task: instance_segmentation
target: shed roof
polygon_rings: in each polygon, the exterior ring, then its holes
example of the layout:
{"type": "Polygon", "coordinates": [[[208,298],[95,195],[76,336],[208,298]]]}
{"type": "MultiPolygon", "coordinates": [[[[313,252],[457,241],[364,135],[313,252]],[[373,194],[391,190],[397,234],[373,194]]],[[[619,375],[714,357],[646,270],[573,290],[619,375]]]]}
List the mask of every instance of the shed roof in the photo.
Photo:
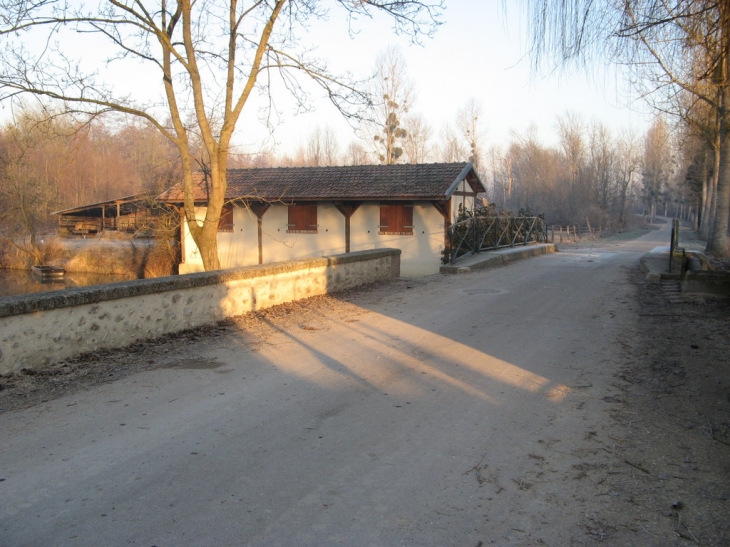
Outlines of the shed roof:
{"type": "MultiPolygon", "coordinates": [[[[228,169],[227,200],[243,199],[269,201],[281,200],[304,201],[327,200],[441,200],[448,199],[462,180],[467,179],[478,193],[485,190],[470,162],[455,163],[407,164],[397,165],[372,165],[319,167],[228,169]]],[[[162,194],[159,199],[170,202],[183,202],[182,184],[178,184],[162,194]]],[[[196,202],[206,202],[206,195],[204,182],[200,173],[197,178],[195,197],[196,202]]]]}
{"type": "MultiPolygon", "coordinates": [[[[101,216],[101,209],[106,208],[115,207],[118,205],[123,206],[131,204],[134,205],[145,202],[152,198],[151,193],[142,193],[133,195],[80,206],[53,212],[50,214],[57,215],[85,214],[88,216],[101,216]]],[[[124,212],[127,212],[125,207],[124,212]]]]}

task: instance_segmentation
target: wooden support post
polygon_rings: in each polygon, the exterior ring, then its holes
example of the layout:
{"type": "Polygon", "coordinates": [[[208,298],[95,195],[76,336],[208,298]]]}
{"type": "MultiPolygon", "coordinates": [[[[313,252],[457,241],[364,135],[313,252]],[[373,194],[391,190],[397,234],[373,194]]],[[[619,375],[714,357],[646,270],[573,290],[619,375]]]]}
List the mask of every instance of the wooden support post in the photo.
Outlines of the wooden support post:
{"type": "Polygon", "coordinates": [[[333,202],[335,206],[341,213],[344,217],[345,221],[345,253],[351,253],[351,217],[363,202],[345,202],[337,201],[333,202]]]}
{"type": "Polygon", "coordinates": [[[180,264],[185,263],[185,211],[184,207],[179,207],[180,223],[179,235],[180,243],[180,264]]]}
{"type": "Polygon", "coordinates": [[[449,235],[449,229],[451,225],[451,197],[447,200],[443,201],[432,201],[433,206],[440,212],[444,220],[444,255],[443,262],[447,263],[451,261],[451,241],[449,235]]]}
{"type": "Polygon", "coordinates": [[[263,264],[263,233],[262,220],[263,220],[262,216],[257,216],[257,233],[258,255],[258,263],[259,265],[263,264]]]}
{"type": "Polygon", "coordinates": [[[253,202],[248,204],[249,209],[254,213],[257,218],[258,251],[258,263],[263,265],[263,216],[270,207],[270,203],[266,202],[253,202]]]}

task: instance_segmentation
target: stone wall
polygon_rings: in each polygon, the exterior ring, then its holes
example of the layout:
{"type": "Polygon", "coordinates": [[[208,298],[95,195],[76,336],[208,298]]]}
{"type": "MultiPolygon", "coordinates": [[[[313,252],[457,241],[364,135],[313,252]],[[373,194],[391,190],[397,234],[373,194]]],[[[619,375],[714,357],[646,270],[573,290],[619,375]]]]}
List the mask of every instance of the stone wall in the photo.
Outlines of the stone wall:
{"type": "Polygon", "coordinates": [[[0,373],[4,374],[46,366],[73,356],[105,348],[124,347],[134,342],[217,322],[226,318],[313,296],[342,290],[400,276],[400,251],[395,249],[378,249],[334,256],[306,259],[217,271],[117,283],[99,286],[68,289],[54,292],[0,298],[0,373]]]}

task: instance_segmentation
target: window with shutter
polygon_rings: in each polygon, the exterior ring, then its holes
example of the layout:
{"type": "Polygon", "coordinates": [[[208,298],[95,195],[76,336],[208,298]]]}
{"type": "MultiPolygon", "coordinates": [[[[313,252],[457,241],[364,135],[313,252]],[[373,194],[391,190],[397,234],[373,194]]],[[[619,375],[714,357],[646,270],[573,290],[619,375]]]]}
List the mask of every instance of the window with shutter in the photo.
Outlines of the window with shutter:
{"type": "Polygon", "coordinates": [[[233,232],[233,205],[224,205],[221,214],[219,221],[218,230],[220,232],[233,232]]]}
{"type": "Polygon", "coordinates": [[[288,218],[287,233],[317,233],[318,224],[317,223],[317,204],[293,204],[288,206],[288,218]]]}
{"type": "Polygon", "coordinates": [[[410,203],[400,203],[388,202],[380,205],[380,218],[379,235],[413,235],[413,205],[410,203]]]}

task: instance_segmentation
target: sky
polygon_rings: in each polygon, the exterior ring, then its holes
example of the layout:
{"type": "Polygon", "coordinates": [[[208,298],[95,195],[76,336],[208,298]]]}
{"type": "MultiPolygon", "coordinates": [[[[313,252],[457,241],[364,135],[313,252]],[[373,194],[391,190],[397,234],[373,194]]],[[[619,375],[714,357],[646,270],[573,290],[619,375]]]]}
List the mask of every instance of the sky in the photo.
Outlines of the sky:
{"type": "MultiPolygon", "coordinates": [[[[421,45],[412,44],[409,37],[394,35],[390,18],[383,16],[359,20],[349,27],[343,10],[330,1],[321,3],[332,7],[328,19],[315,21],[301,40],[316,50],[317,56],[327,59],[333,72],[349,71],[361,78],[371,75],[377,55],[393,44],[400,47],[408,66],[408,75],[415,85],[416,100],[411,112],[420,114],[432,127],[436,139],[445,123],[454,123],[457,110],[472,98],[482,102],[483,107],[482,126],[484,147],[507,146],[513,133],[524,135],[533,123],[541,142],[550,145],[558,144],[555,129],[557,116],[570,112],[580,115],[586,122],[601,121],[616,133],[627,130],[642,134],[651,122],[651,115],[642,101],[631,102],[630,89],[624,80],[611,69],[601,65],[592,67],[590,74],[554,71],[548,76],[534,74],[528,53],[528,31],[524,0],[447,0],[442,22],[433,38],[424,38],[421,45]]],[[[338,136],[342,151],[355,137],[353,130],[317,88],[312,93],[313,112],[295,115],[293,104],[286,96],[278,105],[281,116],[272,138],[258,119],[262,103],[254,100],[247,104],[235,135],[234,152],[250,153],[271,149],[278,154],[293,154],[316,128],[331,128],[338,136]]],[[[155,84],[159,90],[160,75],[135,65],[110,64],[104,77],[110,79],[118,91],[141,97],[155,84]]],[[[68,32],[63,38],[63,47],[75,50],[87,67],[95,71],[111,53],[98,44],[98,36],[68,32]]],[[[39,40],[35,47],[42,48],[46,43],[39,40]]]]}
{"type": "MultiPolygon", "coordinates": [[[[643,133],[651,122],[652,115],[641,101],[631,101],[631,89],[616,71],[604,65],[592,66],[589,74],[584,72],[571,74],[557,70],[546,76],[534,74],[528,54],[528,34],[526,14],[519,1],[448,0],[442,23],[433,38],[425,38],[422,45],[412,45],[407,37],[394,35],[385,17],[356,24],[357,36],[350,37],[345,20],[333,10],[328,21],[314,25],[308,35],[320,55],[328,59],[334,69],[346,69],[364,76],[372,71],[377,55],[390,45],[399,46],[407,62],[409,75],[415,84],[417,98],[412,112],[421,114],[432,127],[436,136],[443,125],[454,122],[457,110],[471,98],[481,101],[483,108],[483,128],[486,145],[507,145],[513,132],[524,134],[532,123],[536,126],[540,140],[546,144],[558,144],[555,132],[556,117],[570,111],[581,115],[586,122],[601,121],[616,133],[626,130],[643,133]]],[[[354,137],[352,129],[326,100],[315,100],[316,112],[294,116],[284,110],[283,122],[274,134],[278,152],[292,152],[317,127],[329,126],[339,134],[344,148],[354,137]]],[[[239,141],[249,150],[254,150],[261,137],[252,137],[251,122],[244,120],[245,131],[239,133],[239,141]]]]}

